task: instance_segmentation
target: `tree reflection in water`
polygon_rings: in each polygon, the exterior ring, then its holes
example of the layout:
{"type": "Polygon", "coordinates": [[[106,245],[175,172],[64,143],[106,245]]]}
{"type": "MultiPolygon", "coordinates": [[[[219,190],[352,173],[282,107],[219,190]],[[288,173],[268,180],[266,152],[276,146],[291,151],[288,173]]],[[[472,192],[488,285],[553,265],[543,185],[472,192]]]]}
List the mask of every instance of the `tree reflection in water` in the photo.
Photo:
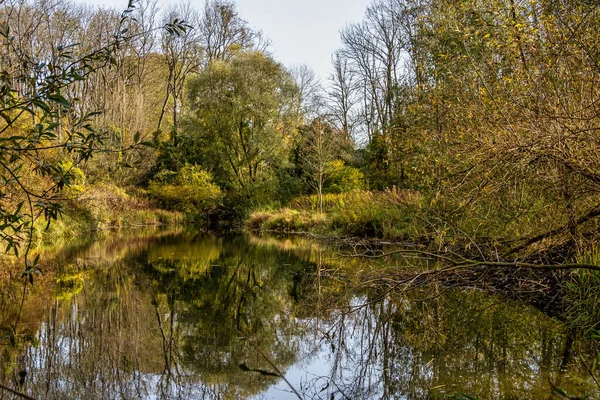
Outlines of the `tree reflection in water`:
{"type": "MultiPolygon", "coordinates": [[[[180,399],[296,398],[276,374],[269,362],[275,364],[307,399],[443,398],[446,393],[463,392],[482,399],[534,399],[550,397],[548,378],[577,395],[593,392],[593,381],[578,369],[577,359],[594,354],[585,341],[568,340],[563,325],[530,307],[473,290],[446,291],[436,287],[395,293],[378,302],[377,289],[361,289],[344,277],[344,269],[368,268],[353,262],[335,260],[326,249],[308,241],[261,239],[242,236],[223,237],[180,235],[99,245],[58,257],[45,268],[56,272],[47,274],[28,296],[14,344],[4,336],[1,342],[0,382],[39,398],[134,399],[143,398],[180,399]],[[559,372],[565,354],[571,354],[567,372],[559,372]],[[335,276],[322,274],[323,269],[341,271],[335,276]]],[[[19,285],[8,277],[0,282],[0,328],[9,326],[19,308],[19,285]]]]}

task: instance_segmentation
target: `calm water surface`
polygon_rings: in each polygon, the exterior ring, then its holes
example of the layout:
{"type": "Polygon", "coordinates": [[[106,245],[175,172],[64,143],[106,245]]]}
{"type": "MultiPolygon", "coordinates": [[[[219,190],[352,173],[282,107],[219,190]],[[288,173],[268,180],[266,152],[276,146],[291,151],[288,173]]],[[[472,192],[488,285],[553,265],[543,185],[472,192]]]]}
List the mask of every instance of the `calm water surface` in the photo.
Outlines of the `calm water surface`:
{"type": "MultiPolygon", "coordinates": [[[[269,239],[243,235],[219,237],[186,233],[141,235],[132,233],[43,256],[45,273],[27,293],[22,303],[23,282],[11,277],[0,278],[0,383],[41,399],[291,399],[298,398],[277,374],[278,369],[305,399],[426,399],[459,398],[459,392],[481,399],[552,399],[549,379],[573,395],[597,394],[594,382],[581,365],[595,355],[587,341],[568,338],[564,325],[529,306],[471,289],[423,288],[417,291],[395,291],[382,297],[383,290],[359,288],[352,280],[352,273],[359,269],[403,268],[401,260],[388,260],[384,266],[340,258],[332,250],[302,239],[269,239]],[[16,333],[12,327],[19,317],[16,333]]],[[[0,400],[12,397],[0,392],[0,400]]]]}

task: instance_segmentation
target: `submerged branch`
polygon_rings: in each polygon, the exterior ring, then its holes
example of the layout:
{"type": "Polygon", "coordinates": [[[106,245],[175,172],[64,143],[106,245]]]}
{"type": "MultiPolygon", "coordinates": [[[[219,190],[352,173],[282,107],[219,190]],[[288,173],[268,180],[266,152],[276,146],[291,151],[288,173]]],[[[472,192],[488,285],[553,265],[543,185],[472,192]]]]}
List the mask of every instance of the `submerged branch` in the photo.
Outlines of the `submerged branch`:
{"type": "Polygon", "coordinates": [[[275,371],[277,376],[283,379],[288,386],[299,399],[302,400],[303,398],[295,388],[271,359],[256,345],[252,342],[248,336],[238,329],[238,332],[259,354],[275,371]]]}
{"type": "Polygon", "coordinates": [[[468,259],[454,253],[450,253],[458,257],[458,260],[450,256],[422,250],[410,249],[402,249],[385,253],[373,255],[365,254],[339,254],[343,257],[354,257],[375,259],[379,258],[383,258],[399,254],[402,255],[413,255],[418,254],[441,261],[445,262],[457,268],[474,268],[479,267],[502,268],[521,268],[537,270],[569,270],[580,269],[600,271],[600,265],[581,263],[549,264],[536,264],[527,262],[515,261],[496,261],[476,260],[468,259]]]}

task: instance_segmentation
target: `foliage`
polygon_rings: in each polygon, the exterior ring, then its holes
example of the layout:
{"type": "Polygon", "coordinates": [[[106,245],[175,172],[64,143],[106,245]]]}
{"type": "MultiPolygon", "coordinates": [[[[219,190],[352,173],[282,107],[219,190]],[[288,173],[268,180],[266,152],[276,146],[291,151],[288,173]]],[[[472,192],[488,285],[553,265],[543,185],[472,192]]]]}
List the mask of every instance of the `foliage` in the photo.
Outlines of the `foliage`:
{"type": "Polygon", "coordinates": [[[215,177],[218,183],[242,191],[262,179],[263,175],[271,173],[281,165],[293,137],[297,117],[292,102],[296,88],[289,75],[281,65],[268,56],[258,51],[241,51],[229,61],[213,61],[202,71],[190,80],[188,94],[189,120],[185,123],[188,140],[203,144],[196,147],[203,164],[216,172],[215,177]]]}
{"type": "Polygon", "coordinates": [[[356,168],[345,165],[342,160],[334,160],[336,161],[329,162],[326,167],[327,173],[329,177],[324,191],[331,193],[341,193],[364,189],[365,188],[364,175],[361,171],[356,168]]]}
{"type": "Polygon", "coordinates": [[[148,193],[166,207],[170,209],[191,213],[208,213],[217,206],[222,196],[220,188],[213,183],[211,174],[196,165],[186,165],[177,172],[163,170],[156,175],[155,180],[151,181],[149,186],[148,193]]]}
{"type": "Polygon", "coordinates": [[[85,191],[86,182],[86,178],[85,174],[82,169],[76,167],[72,161],[62,161],[57,164],[58,169],[62,171],[62,176],[64,177],[66,189],[64,190],[63,195],[68,198],[73,198],[85,191]]]}
{"type": "Polygon", "coordinates": [[[320,231],[327,226],[327,217],[323,214],[317,214],[309,212],[294,210],[285,208],[275,212],[256,212],[252,213],[246,222],[246,228],[253,230],[271,231],[284,232],[309,232],[320,231]]]}
{"type": "MultiPolygon", "coordinates": [[[[335,194],[327,194],[323,196],[323,209],[326,211],[333,211],[345,208],[349,206],[353,203],[376,203],[387,204],[391,206],[399,206],[405,204],[419,204],[421,201],[421,197],[418,192],[393,188],[382,191],[358,191],[335,194]]],[[[318,197],[314,195],[297,197],[290,204],[292,208],[301,210],[314,211],[318,209],[318,197]]]]}
{"type": "Polygon", "coordinates": [[[318,195],[307,196],[298,198],[291,202],[291,209],[284,209],[277,211],[259,211],[252,214],[245,225],[251,229],[289,231],[304,231],[333,234],[345,236],[373,237],[391,239],[400,239],[415,238],[426,233],[420,199],[417,193],[395,189],[380,192],[356,191],[338,194],[325,194],[322,198],[322,203],[318,195]],[[323,214],[314,212],[320,209],[322,204],[323,214]]]}
{"type": "MultiPolygon", "coordinates": [[[[115,56],[122,45],[129,41],[127,24],[135,8],[132,1],[115,23],[116,31],[111,34],[109,40],[92,48],[86,48],[70,43],[50,43],[49,51],[43,55],[34,54],[35,46],[25,47],[21,45],[24,38],[21,24],[26,15],[32,18],[32,26],[44,25],[37,20],[41,16],[28,3],[8,4],[3,9],[10,18],[0,25],[0,47],[3,71],[0,75],[0,179],[2,185],[0,192],[0,240],[6,244],[6,251],[13,250],[16,255],[21,244],[31,242],[36,220],[43,219],[49,224],[60,216],[64,207],[63,190],[81,182],[83,175],[75,166],[89,161],[93,155],[103,150],[107,136],[93,124],[99,112],[77,105],[77,87],[86,82],[98,71],[117,64],[115,56]],[[12,18],[20,14],[23,18],[12,18]],[[62,161],[68,156],[69,162],[62,161]]],[[[174,21],[167,29],[181,29],[182,21],[174,21]]],[[[138,134],[132,142],[134,146],[140,144],[140,138],[138,134]]],[[[29,244],[25,252],[26,258],[29,251],[29,244]]]]}

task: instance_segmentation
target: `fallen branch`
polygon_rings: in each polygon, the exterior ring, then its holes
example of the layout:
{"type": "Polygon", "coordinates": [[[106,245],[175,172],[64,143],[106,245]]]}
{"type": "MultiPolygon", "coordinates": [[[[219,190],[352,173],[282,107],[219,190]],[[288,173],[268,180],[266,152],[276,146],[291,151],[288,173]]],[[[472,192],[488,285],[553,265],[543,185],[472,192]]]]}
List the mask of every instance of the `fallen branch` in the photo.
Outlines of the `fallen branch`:
{"type": "Polygon", "coordinates": [[[468,259],[450,252],[460,258],[456,259],[446,255],[422,250],[410,249],[402,249],[385,253],[373,255],[365,254],[339,254],[343,257],[355,257],[375,259],[379,258],[383,258],[398,254],[409,255],[419,254],[431,258],[446,262],[456,267],[465,268],[487,267],[496,268],[521,268],[539,270],[566,270],[579,269],[600,271],[600,265],[581,263],[549,264],[536,264],[527,262],[515,261],[481,261],[468,259]]]}
{"type": "MultiPolygon", "coordinates": [[[[504,255],[505,257],[516,253],[544,239],[558,235],[564,233],[568,231],[568,224],[553,230],[533,237],[528,239],[522,244],[511,249],[506,253],[504,255]]],[[[580,225],[591,220],[592,219],[600,216],[600,206],[596,206],[592,211],[576,220],[576,225],[580,225]]]]}

